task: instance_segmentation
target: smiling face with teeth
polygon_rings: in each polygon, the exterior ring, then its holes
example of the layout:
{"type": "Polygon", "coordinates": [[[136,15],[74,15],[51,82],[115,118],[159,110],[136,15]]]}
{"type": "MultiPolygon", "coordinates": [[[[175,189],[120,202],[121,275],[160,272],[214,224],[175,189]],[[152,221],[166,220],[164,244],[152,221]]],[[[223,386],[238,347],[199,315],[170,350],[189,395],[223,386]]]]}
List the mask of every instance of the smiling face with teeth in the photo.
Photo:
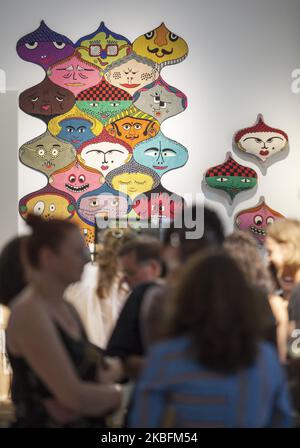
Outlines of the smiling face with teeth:
{"type": "Polygon", "coordinates": [[[252,208],[242,211],[236,216],[235,221],[237,228],[241,230],[246,230],[250,231],[260,244],[264,244],[267,233],[267,229],[268,225],[273,224],[276,219],[284,217],[283,215],[267,206],[263,200],[257,207],[252,208]]]}
{"type": "Polygon", "coordinates": [[[69,193],[77,201],[83,194],[96,189],[104,183],[104,179],[100,172],[85,167],[78,162],[75,162],[69,166],[59,171],[54,173],[49,180],[51,186],[61,191],[69,193]]]}

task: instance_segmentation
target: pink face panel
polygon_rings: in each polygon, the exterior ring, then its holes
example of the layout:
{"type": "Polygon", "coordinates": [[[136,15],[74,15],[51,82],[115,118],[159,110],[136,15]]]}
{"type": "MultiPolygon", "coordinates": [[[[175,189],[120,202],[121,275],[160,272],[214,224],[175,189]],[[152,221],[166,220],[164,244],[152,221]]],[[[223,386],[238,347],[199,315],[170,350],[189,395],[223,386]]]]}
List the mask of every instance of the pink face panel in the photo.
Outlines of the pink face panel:
{"type": "Polygon", "coordinates": [[[86,192],[94,190],[98,188],[104,183],[104,179],[100,172],[89,170],[85,168],[77,162],[67,169],[58,171],[51,176],[50,180],[51,186],[61,191],[66,192],[72,196],[76,201],[86,192]]]}
{"type": "Polygon", "coordinates": [[[48,76],[52,82],[71,91],[76,96],[82,91],[99,83],[101,79],[99,68],[89,63],[74,55],[74,56],[58,63],[52,66],[48,71],[48,76]]]}
{"type": "Polygon", "coordinates": [[[165,192],[161,193],[151,193],[147,194],[144,194],[137,197],[133,205],[133,208],[137,215],[143,219],[155,218],[170,219],[174,219],[175,214],[179,212],[182,208],[183,204],[182,198],[174,194],[169,194],[165,192]]]}
{"type": "Polygon", "coordinates": [[[240,230],[245,230],[250,231],[260,244],[264,244],[267,233],[267,226],[273,223],[276,219],[284,217],[281,214],[275,211],[270,208],[263,202],[262,204],[254,208],[245,210],[239,213],[235,219],[236,225],[240,230]]]}

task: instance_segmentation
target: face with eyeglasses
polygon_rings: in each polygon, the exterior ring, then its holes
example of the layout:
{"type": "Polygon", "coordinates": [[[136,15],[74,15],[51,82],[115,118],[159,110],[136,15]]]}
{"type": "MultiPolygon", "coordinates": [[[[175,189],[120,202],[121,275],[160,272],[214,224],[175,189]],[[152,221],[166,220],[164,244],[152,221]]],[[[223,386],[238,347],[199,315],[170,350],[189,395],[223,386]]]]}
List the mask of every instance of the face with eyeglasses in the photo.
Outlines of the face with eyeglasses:
{"type": "Polygon", "coordinates": [[[157,79],[159,73],[153,66],[140,61],[133,57],[133,58],[117,66],[113,67],[105,73],[105,78],[109,83],[126,91],[131,95],[132,95],[138,90],[146,85],[151,83],[157,79]]]}

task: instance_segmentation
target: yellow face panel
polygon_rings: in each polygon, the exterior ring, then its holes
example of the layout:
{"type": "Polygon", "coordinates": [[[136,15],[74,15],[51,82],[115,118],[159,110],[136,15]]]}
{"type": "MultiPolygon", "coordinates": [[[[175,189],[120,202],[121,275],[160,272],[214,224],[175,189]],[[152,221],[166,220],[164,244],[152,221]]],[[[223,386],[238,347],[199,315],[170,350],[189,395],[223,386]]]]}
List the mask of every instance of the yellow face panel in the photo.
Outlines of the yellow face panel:
{"type": "Polygon", "coordinates": [[[27,207],[26,214],[25,212],[24,217],[29,214],[34,214],[42,217],[42,218],[47,220],[52,219],[68,219],[72,215],[72,211],[69,211],[69,203],[68,199],[58,195],[47,194],[45,195],[40,195],[30,199],[29,200],[26,205],[27,207]]]}
{"type": "Polygon", "coordinates": [[[143,173],[124,173],[115,176],[112,181],[113,188],[128,195],[130,198],[134,198],[138,195],[147,191],[151,190],[154,182],[151,176],[143,173]]]}
{"type": "Polygon", "coordinates": [[[134,53],[135,52],[139,55],[146,57],[151,60],[160,65],[174,64],[180,62],[187,56],[188,50],[188,46],[185,40],[173,33],[162,23],[159,27],[137,38],[132,45],[134,53]]]}

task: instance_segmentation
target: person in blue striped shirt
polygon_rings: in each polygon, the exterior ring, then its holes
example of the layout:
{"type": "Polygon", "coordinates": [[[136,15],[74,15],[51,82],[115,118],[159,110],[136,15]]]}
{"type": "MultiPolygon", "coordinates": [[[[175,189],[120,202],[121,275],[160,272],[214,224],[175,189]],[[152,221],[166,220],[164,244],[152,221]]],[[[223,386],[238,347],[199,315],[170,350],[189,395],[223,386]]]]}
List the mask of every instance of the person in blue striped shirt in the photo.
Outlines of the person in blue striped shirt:
{"type": "Polygon", "coordinates": [[[157,428],[162,427],[194,428],[209,427],[244,428],[275,427],[288,427],[292,425],[292,411],[285,376],[274,347],[261,339],[261,317],[258,312],[258,298],[234,260],[222,250],[197,255],[190,260],[178,283],[171,301],[173,310],[170,314],[170,322],[168,330],[168,339],[152,348],[145,368],[136,387],[129,419],[131,427],[157,428]]]}

